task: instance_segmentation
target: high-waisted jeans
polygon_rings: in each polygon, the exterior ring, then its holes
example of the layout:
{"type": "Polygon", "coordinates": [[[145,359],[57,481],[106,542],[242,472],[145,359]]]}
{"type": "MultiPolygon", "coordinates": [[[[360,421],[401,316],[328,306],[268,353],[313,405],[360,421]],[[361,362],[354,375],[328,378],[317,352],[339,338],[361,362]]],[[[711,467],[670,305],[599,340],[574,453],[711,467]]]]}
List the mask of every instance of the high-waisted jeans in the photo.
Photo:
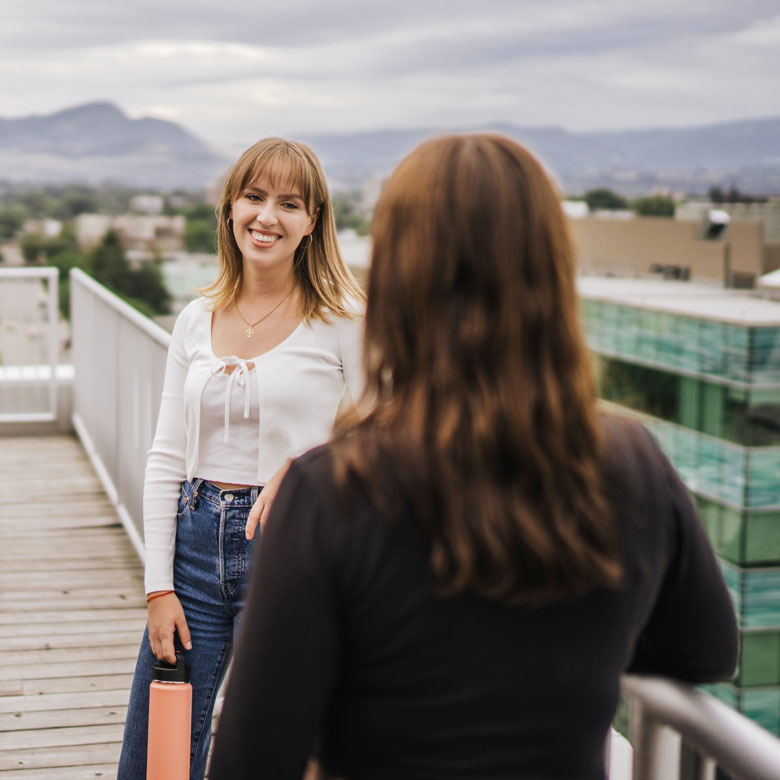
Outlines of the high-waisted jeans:
{"type": "MultiPolygon", "coordinates": [[[[174,590],[182,604],[191,635],[192,649],[185,652],[176,636],[176,649],[184,652],[193,690],[191,737],[191,780],[200,780],[204,777],[211,735],[211,723],[216,694],[227,669],[246,594],[253,549],[259,539],[259,530],[252,542],[245,539],[245,527],[248,514],[262,488],[222,489],[207,481],[196,479],[182,484],[177,519],[176,549],[174,563],[174,590]]],[[[147,628],[142,641],[131,692],[117,780],[146,780],[146,768],[149,691],[155,658],[150,648],[147,628]]]]}

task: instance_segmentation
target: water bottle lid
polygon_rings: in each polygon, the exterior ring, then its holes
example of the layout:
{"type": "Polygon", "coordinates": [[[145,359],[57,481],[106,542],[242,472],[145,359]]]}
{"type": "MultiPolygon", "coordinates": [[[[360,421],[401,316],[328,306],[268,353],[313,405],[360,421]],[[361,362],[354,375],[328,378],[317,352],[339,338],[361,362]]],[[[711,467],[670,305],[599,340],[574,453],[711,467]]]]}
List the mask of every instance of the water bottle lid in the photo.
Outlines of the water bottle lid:
{"type": "Polygon", "coordinates": [[[153,680],[162,682],[183,683],[189,682],[189,670],[185,664],[183,655],[180,651],[176,651],[176,665],[163,660],[158,660],[153,668],[153,680]]]}

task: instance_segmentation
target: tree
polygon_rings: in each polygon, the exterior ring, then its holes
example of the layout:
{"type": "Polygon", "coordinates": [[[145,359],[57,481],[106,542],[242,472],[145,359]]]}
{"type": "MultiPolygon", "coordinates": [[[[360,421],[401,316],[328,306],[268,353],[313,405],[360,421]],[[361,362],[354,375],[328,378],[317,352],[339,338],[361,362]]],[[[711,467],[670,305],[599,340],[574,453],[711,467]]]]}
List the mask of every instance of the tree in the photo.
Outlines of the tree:
{"type": "Polygon", "coordinates": [[[165,314],[170,313],[171,296],[165,284],[159,262],[152,261],[143,263],[140,268],[132,271],[130,283],[126,292],[128,299],[138,308],[145,310],[137,305],[139,301],[149,305],[153,314],[165,314]]]}
{"type": "Polygon", "coordinates": [[[14,238],[28,216],[27,208],[21,204],[15,203],[8,207],[0,208],[0,240],[6,240],[14,238]]]}
{"type": "Polygon", "coordinates": [[[216,241],[216,221],[212,216],[211,220],[195,217],[188,217],[186,221],[185,234],[185,245],[188,251],[193,252],[203,252],[215,254],[217,250],[216,241]]]}
{"type": "Polygon", "coordinates": [[[130,286],[131,269],[118,235],[115,230],[109,230],[105,235],[99,245],[91,252],[89,265],[92,274],[97,281],[121,295],[130,286]]]}
{"type": "Polygon", "coordinates": [[[58,287],[59,299],[59,307],[62,314],[65,319],[70,319],[70,270],[75,267],[85,268],[88,261],[86,255],[80,252],[66,249],[51,256],[48,260],[48,264],[58,268],[59,272],[59,283],[58,287]]]}
{"type": "Polygon", "coordinates": [[[596,188],[587,191],[584,196],[590,211],[601,210],[616,210],[628,208],[628,201],[624,198],[608,188],[596,188]]]}
{"type": "Polygon", "coordinates": [[[351,193],[343,193],[335,195],[332,199],[332,204],[337,230],[351,229],[360,235],[367,235],[370,230],[370,221],[360,210],[357,204],[358,194],[353,192],[351,193]]]}
{"type": "Polygon", "coordinates": [[[633,209],[638,215],[643,216],[673,217],[675,213],[675,203],[671,198],[663,196],[646,196],[634,200],[632,205],[633,209]]]}
{"type": "Polygon", "coordinates": [[[718,204],[727,203],[731,204],[738,203],[763,203],[768,200],[766,197],[753,195],[741,192],[736,186],[732,184],[727,191],[718,186],[709,187],[708,194],[710,201],[714,204],[718,204]]]}
{"type": "Polygon", "coordinates": [[[159,265],[153,262],[147,262],[137,269],[133,269],[127,260],[116,231],[109,230],[100,244],[89,254],[89,269],[96,280],[107,287],[148,316],[170,313],[170,295],[165,285],[159,265]]]}

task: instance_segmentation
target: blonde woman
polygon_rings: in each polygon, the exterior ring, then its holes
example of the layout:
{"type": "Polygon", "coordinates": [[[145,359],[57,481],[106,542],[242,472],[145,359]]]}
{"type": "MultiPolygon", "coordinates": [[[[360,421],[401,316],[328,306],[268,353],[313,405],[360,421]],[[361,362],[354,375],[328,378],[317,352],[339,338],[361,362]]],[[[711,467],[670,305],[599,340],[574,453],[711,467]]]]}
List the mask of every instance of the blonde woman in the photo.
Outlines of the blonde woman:
{"type": "Polygon", "coordinates": [[[272,137],[258,142],[241,156],[228,176],[219,208],[218,246],[220,269],[217,281],[179,314],[172,334],[157,430],[147,463],[144,498],[148,623],[136,668],[119,770],[119,780],[142,780],[146,775],[147,708],[152,669],[158,658],[175,662],[175,650],[184,651],[193,687],[191,780],[204,777],[215,694],[225,673],[244,600],[253,548],[259,543],[258,525],[262,525],[291,458],[327,440],[345,389],[356,399],[362,390],[362,293],[340,256],[326,180],[316,156],[306,145],[272,137]]]}

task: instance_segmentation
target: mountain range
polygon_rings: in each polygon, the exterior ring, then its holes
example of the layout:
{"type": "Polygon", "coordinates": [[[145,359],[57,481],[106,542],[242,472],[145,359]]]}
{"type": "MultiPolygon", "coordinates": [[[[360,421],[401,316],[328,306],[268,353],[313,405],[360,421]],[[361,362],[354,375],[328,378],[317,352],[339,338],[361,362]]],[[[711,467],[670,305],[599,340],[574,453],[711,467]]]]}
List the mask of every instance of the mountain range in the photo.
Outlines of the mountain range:
{"type": "MultiPolygon", "coordinates": [[[[780,195],[780,116],[681,128],[666,128],[574,133],[559,127],[525,127],[504,123],[478,127],[453,128],[451,132],[495,131],[508,136],[530,148],[545,164],[567,193],[580,193],[593,187],[605,186],[627,195],[637,195],[660,189],[704,194],[710,186],[734,187],[753,194],[780,195]]],[[[399,159],[425,138],[447,130],[428,128],[424,129],[392,130],[348,135],[313,135],[305,138],[317,152],[330,176],[356,182],[375,174],[389,172],[399,159]]]]}
{"type": "Polygon", "coordinates": [[[130,119],[114,103],[98,102],[78,106],[47,115],[0,120],[0,180],[57,183],[74,181],[96,183],[108,181],[140,187],[173,188],[199,188],[207,185],[223,171],[230,161],[176,123],[155,118],[130,119]]]}
{"type": "MultiPolygon", "coordinates": [[[[444,132],[496,131],[524,143],[542,159],[566,192],[575,193],[597,186],[608,186],[628,196],[660,188],[703,193],[711,186],[733,186],[753,194],[780,195],[780,116],[681,128],[666,128],[574,133],[559,127],[525,127],[504,123],[481,127],[392,129],[348,134],[314,134],[294,136],[310,143],[320,157],[334,189],[359,188],[366,179],[384,177],[404,155],[425,138],[444,132]]],[[[109,181],[136,186],[164,189],[209,187],[233,161],[176,123],[154,118],[131,119],[111,102],[88,103],[51,114],[0,120],[0,180],[57,183],[76,181],[95,183],[109,181]]]]}

